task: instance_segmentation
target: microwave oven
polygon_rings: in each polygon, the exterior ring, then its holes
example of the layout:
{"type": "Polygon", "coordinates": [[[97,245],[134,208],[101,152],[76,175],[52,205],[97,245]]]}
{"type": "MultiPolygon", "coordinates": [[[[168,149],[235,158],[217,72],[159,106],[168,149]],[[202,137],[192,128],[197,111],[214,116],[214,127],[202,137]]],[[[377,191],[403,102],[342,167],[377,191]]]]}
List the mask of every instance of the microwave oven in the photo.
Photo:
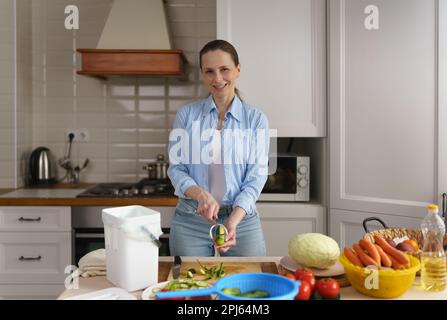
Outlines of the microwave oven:
{"type": "Polygon", "coordinates": [[[276,160],[276,168],[275,172],[269,175],[265,185],[260,195],[259,201],[288,201],[305,202],[310,200],[310,158],[307,156],[302,156],[288,153],[286,154],[279,154],[270,156],[269,165],[276,160]]]}

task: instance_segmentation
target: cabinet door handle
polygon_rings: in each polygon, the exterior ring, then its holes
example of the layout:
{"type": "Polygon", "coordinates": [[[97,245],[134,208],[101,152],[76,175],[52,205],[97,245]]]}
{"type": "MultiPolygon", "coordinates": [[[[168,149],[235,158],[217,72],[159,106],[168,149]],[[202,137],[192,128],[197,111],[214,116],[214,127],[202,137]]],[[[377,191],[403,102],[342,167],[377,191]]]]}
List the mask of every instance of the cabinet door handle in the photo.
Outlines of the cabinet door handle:
{"type": "Polygon", "coordinates": [[[18,259],[21,261],[39,261],[43,258],[39,255],[38,257],[26,257],[22,256],[18,259]]]}
{"type": "Polygon", "coordinates": [[[28,218],[20,217],[18,220],[21,222],[39,222],[41,221],[41,217],[35,218],[28,218]]]}
{"type": "Polygon", "coordinates": [[[102,233],[91,233],[87,234],[75,234],[75,238],[80,239],[99,239],[104,238],[104,234],[102,233]]]}
{"type": "Polygon", "coordinates": [[[442,216],[444,217],[446,216],[447,206],[446,208],[447,204],[447,194],[445,193],[443,193],[442,196],[442,216]]]}

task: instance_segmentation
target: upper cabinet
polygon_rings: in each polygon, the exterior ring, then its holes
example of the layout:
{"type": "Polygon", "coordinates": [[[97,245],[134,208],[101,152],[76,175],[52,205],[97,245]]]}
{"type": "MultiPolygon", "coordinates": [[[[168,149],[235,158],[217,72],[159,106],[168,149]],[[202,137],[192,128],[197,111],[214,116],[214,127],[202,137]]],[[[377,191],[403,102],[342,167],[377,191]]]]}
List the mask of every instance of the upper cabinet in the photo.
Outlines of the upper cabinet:
{"type": "Polygon", "coordinates": [[[326,137],[326,53],[325,38],[326,0],[217,0],[217,38],[224,39],[232,43],[238,52],[241,66],[241,74],[237,86],[244,100],[266,113],[271,129],[278,129],[278,137],[326,137]]]}
{"type": "Polygon", "coordinates": [[[440,201],[442,192],[447,192],[447,153],[446,147],[447,137],[446,96],[447,6],[445,1],[427,0],[377,0],[371,1],[349,0],[330,0],[329,5],[330,20],[329,47],[329,90],[330,182],[330,208],[351,211],[419,218],[425,216],[427,203],[440,201]]]}

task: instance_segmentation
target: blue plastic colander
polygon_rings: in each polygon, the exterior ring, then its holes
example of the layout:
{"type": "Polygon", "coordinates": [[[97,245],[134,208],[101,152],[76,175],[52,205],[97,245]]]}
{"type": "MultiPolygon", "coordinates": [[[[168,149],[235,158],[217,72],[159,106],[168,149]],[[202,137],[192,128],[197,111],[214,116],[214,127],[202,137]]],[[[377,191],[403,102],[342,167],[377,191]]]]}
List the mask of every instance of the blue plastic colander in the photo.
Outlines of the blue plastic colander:
{"type": "Polygon", "coordinates": [[[158,298],[168,298],[183,297],[204,296],[213,294],[217,294],[220,300],[253,300],[253,298],[241,297],[226,294],[222,292],[223,289],[228,288],[239,288],[242,293],[253,290],[265,290],[271,295],[267,298],[262,298],[262,300],[293,300],[297,294],[301,283],[279,275],[264,273],[241,273],[224,277],[220,279],[211,287],[202,289],[162,292],[158,292],[154,295],[158,298]]]}

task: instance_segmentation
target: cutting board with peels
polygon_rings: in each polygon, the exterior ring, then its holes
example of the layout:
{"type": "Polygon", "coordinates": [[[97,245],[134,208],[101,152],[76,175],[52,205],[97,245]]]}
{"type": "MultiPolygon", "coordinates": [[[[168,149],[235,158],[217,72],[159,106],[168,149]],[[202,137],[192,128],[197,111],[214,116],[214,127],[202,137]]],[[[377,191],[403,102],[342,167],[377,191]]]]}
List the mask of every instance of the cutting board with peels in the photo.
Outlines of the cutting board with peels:
{"type": "MultiPolygon", "coordinates": [[[[240,262],[224,261],[223,264],[225,272],[225,275],[229,275],[241,273],[248,273],[257,272],[271,273],[278,274],[278,268],[274,262],[240,262]]],[[[173,263],[171,262],[167,262],[159,265],[159,281],[168,281],[173,280],[173,275],[172,271],[173,263]]],[[[195,261],[183,261],[181,265],[180,271],[181,273],[193,267],[197,272],[200,270],[200,265],[195,261]]],[[[199,260],[202,264],[208,268],[210,268],[213,266],[219,266],[221,262],[207,262],[209,261],[203,262],[199,260]]],[[[193,279],[197,280],[201,280],[207,277],[196,273],[193,279]]],[[[184,275],[180,275],[179,279],[185,279],[184,275]]],[[[207,281],[212,283],[216,280],[210,280],[207,281]]]]}

